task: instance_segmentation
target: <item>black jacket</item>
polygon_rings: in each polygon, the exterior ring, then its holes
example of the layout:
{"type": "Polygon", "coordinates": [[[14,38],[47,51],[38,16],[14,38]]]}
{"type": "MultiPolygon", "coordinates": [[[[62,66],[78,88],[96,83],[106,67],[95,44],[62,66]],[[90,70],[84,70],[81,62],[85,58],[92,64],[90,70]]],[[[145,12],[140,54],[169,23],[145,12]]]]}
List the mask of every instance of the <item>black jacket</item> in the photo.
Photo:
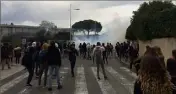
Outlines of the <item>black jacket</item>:
{"type": "Polygon", "coordinates": [[[26,67],[34,67],[34,63],[33,56],[35,51],[33,47],[28,47],[26,50],[24,55],[22,59],[22,65],[24,65],[26,67]]]}
{"type": "Polygon", "coordinates": [[[50,65],[56,65],[61,66],[61,55],[59,49],[54,46],[50,46],[48,49],[48,51],[46,55],[47,61],[49,66],[50,65]]]}
{"type": "Polygon", "coordinates": [[[72,61],[76,61],[76,56],[78,56],[78,51],[74,48],[70,48],[69,53],[69,60],[72,61]]]}
{"type": "Polygon", "coordinates": [[[171,58],[170,57],[167,61],[167,69],[171,76],[172,77],[176,78],[176,60],[171,58]]]}

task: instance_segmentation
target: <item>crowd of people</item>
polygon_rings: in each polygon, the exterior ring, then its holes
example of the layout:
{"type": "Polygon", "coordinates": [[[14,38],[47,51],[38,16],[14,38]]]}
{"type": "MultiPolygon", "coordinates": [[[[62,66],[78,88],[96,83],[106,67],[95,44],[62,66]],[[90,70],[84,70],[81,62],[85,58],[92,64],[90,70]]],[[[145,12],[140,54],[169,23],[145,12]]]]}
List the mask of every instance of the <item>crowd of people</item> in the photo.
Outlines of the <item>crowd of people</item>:
{"type": "Polygon", "coordinates": [[[16,64],[20,64],[21,52],[22,51],[21,47],[18,46],[14,47],[10,44],[6,43],[5,42],[2,46],[1,44],[1,63],[0,63],[2,67],[2,70],[4,70],[6,63],[9,70],[13,64],[13,58],[15,58],[15,62],[16,64]]]}
{"type": "MultiPolygon", "coordinates": [[[[172,50],[172,57],[167,59],[165,63],[165,58],[160,47],[155,46],[155,47],[146,46],[146,51],[143,56],[139,56],[138,53],[139,49],[137,45],[133,45],[133,44],[129,42],[119,43],[119,42],[114,46],[110,43],[103,43],[97,42],[97,44],[84,43],[80,43],[78,51],[75,47],[75,43],[70,43],[66,44],[66,43],[62,44],[62,45],[56,42],[52,41],[49,43],[45,42],[43,43],[37,42],[33,42],[29,43],[24,51],[24,54],[22,58],[22,65],[24,65],[29,73],[27,82],[27,86],[33,86],[29,83],[31,83],[34,73],[38,81],[38,85],[41,85],[41,78],[44,73],[44,86],[48,85],[48,90],[51,91],[52,89],[52,81],[53,75],[56,79],[58,84],[58,89],[61,89],[62,87],[60,80],[59,70],[62,65],[62,58],[68,58],[70,62],[71,77],[75,76],[74,72],[77,56],[79,56],[84,59],[92,60],[93,64],[96,64],[97,70],[97,79],[101,79],[99,75],[100,66],[105,79],[108,79],[105,69],[105,64],[108,64],[108,59],[113,56],[116,56],[119,60],[124,59],[130,59],[130,69],[133,65],[136,69],[136,72],[138,77],[134,85],[134,94],[176,94],[175,88],[176,82],[176,50],[172,50]]],[[[5,44],[1,48],[1,55],[2,61],[6,61],[1,65],[7,64],[9,69],[10,67],[11,56],[12,58],[14,52],[16,59],[16,64],[19,64],[20,59],[21,55],[21,48],[19,47],[13,48],[11,45],[5,44]]]]}

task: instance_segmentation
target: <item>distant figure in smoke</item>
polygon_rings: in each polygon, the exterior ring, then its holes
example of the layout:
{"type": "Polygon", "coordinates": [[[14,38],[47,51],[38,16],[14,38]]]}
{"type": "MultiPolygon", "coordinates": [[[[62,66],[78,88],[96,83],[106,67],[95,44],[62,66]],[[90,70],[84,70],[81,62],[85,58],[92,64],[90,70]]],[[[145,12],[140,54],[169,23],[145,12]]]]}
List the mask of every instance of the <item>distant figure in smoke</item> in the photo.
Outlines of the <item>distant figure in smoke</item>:
{"type": "Polygon", "coordinates": [[[103,60],[103,55],[102,57],[103,52],[105,49],[105,48],[101,46],[100,42],[97,42],[97,46],[94,48],[93,53],[93,57],[95,57],[95,59],[97,67],[97,78],[100,80],[99,72],[100,68],[101,65],[102,71],[103,71],[104,79],[108,79],[107,78],[105,71],[103,60]]]}
{"type": "MultiPolygon", "coordinates": [[[[96,46],[95,47],[94,43],[91,49],[93,55],[93,51],[96,46]]],[[[93,62],[94,65],[94,56],[92,56],[93,62]]]]}
{"type": "Polygon", "coordinates": [[[90,56],[91,52],[91,46],[89,42],[87,45],[87,55],[88,55],[87,59],[90,60],[91,60],[91,54],[90,56]]]}
{"type": "Polygon", "coordinates": [[[107,53],[107,49],[104,43],[102,43],[102,45],[105,49],[103,52],[103,59],[104,63],[108,64],[108,60],[107,53]]]}
{"type": "Polygon", "coordinates": [[[76,56],[78,56],[78,52],[75,48],[75,46],[76,45],[72,44],[69,50],[69,58],[71,66],[71,73],[73,78],[74,76],[74,69],[76,61],[76,56]]]}
{"type": "Polygon", "coordinates": [[[84,41],[82,48],[83,46],[83,57],[85,60],[87,51],[87,46],[85,42],[84,41]]]}
{"type": "Polygon", "coordinates": [[[79,48],[79,53],[81,57],[83,53],[82,43],[80,43],[79,48]]]}

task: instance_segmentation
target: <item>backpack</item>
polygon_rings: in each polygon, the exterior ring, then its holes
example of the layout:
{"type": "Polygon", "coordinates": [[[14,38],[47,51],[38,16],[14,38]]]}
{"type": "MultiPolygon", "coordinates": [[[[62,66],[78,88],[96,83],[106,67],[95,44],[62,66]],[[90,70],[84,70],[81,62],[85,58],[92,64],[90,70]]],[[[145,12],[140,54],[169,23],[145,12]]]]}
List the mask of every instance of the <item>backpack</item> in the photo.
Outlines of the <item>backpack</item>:
{"type": "Polygon", "coordinates": [[[39,53],[38,58],[40,59],[38,59],[40,63],[43,63],[45,59],[45,56],[47,51],[43,50],[42,49],[39,53]]]}
{"type": "Polygon", "coordinates": [[[96,60],[101,60],[102,58],[102,52],[101,47],[96,47],[95,50],[95,56],[96,60]]]}

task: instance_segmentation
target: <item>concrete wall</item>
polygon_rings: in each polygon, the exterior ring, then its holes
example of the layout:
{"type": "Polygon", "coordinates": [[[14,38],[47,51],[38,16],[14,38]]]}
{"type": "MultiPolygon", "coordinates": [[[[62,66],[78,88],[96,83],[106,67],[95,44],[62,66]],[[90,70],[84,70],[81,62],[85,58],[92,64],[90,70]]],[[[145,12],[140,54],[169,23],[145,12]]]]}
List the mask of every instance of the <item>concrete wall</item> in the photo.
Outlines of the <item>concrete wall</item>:
{"type": "Polygon", "coordinates": [[[165,57],[165,61],[166,60],[170,57],[172,56],[172,50],[175,49],[176,49],[176,38],[163,38],[159,39],[153,39],[152,41],[142,42],[144,41],[139,41],[139,54],[140,56],[144,54],[142,53],[144,53],[146,49],[145,48],[147,45],[152,46],[159,46],[161,49],[165,57]]]}

